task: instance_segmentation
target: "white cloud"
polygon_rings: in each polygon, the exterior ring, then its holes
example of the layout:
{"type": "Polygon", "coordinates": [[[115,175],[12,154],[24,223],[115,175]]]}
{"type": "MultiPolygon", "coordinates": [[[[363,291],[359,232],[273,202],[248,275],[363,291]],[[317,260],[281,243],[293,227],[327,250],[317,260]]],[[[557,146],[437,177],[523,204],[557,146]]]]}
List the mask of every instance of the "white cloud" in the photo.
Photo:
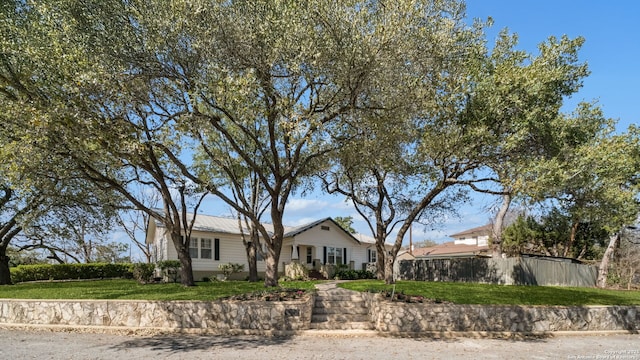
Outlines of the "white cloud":
{"type": "Polygon", "coordinates": [[[306,199],[298,198],[296,199],[291,199],[286,205],[286,211],[297,212],[305,212],[314,211],[321,208],[325,208],[329,206],[328,202],[316,199],[306,199]]]}

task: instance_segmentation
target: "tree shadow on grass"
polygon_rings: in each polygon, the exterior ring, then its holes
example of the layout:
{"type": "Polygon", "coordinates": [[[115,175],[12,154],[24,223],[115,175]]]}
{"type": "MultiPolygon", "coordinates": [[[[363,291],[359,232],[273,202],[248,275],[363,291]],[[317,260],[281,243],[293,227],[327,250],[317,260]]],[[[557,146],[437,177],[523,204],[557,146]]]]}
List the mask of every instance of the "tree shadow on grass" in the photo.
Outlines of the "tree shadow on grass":
{"type": "Polygon", "coordinates": [[[110,347],[116,350],[125,350],[133,348],[147,348],[148,350],[169,353],[184,353],[194,351],[199,351],[217,348],[252,349],[268,346],[276,346],[281,345],[291,340],[292,336],[263,336],[241,335],[236,336],[220,335],[169,334],[165,334],[148,337],[133,338],[110,347]]]}

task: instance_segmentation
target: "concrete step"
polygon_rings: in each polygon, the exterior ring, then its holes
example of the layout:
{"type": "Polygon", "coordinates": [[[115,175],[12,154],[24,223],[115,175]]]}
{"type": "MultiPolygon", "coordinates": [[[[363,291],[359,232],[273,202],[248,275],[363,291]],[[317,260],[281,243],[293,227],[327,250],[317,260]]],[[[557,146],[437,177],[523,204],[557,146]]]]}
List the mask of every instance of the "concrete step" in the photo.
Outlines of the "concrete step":
{"type": "Polygon", "coordinates": [[[334,313],[329,314],[313,314],[311,318],[311,323],[332,322],[340,323],[355,322],[365,322],[370,321],[368,314],[356,314],[334,313]]]}
{"type": "Polygon", "coordinates": [[[346,294],[338,295],[330,294],[326,295],[318,294],[316,297],[316,302],[319,301],[327,300],[332,301],[345,301],[360,302],[364,301],[361,295],[357,294],[353,295],[354,294],[346,294]]]}
{"type": "Polygon", "coordinates": [[[343,323],[325,322],[311,323],[309,328],[316,330],[374,330],[374,326],[371,322],[365,321],[367,322],[341,322],[343,323]]]}
{"type": "Polygon", "coordinates": [[[314,306],[312,314],[368,314],[369,312],[368,308],[364,306],[360,307],[356,307],[352,306],[346,307],[337,305],[335,306],[314,306]]]}
{"type": "Polygon", "coordinates": [[[337,288],[335,286],[331,288],[326,288],[322,286],[318,286],[319,290],[317,292],[312,315],[310,326],[312,330],[323,331],[369,331],[374,330],[374,326],[369,317],[369,310],[365,302],[360,293],[349,290],[337,288]]]}
{"type": "Polygon", "coordinates": [[[353,308],[368,307],[364,301],[356,301],[334,300],[328,300],[317,300],[314,302],[314,306],[321,307],[338,307],[353,308]]]}

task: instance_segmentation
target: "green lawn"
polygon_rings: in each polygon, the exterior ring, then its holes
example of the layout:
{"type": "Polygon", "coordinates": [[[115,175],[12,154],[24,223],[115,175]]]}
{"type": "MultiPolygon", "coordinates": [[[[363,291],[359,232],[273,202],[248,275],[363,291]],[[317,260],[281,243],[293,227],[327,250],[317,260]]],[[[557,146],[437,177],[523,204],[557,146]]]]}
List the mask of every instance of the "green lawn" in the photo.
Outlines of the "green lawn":
{"type": "MultiPolygon", "coordinates": [[[[46,282],[21,283],[9,286],[0,286],[0,298],[29,299],[126,299],[149,300],[212,300],[233,295],[243,294],[265,290],[262,282],[254,283],[243,281],[211,282],[199,282],[195,287],[184,287],[179,284],[155,284],[141,285],[132,280],[102,280],[96,281],[46,282]]],[[[429,298],[461,304],[506,304],[529,305],[640,305],[640,291],[619,291],[588,288],[550,287],[538,286],[511,286],[465,283],[419,282],[402,281],[396,284],[396,292],[403,292],[409,295],[419,295],[429,298]]],[[[382,281],[372,280],[360,280],[340,284],[341,287],[359,291],[376,290],[391,290],[393,286],[385,285],[382,281]]],[[[317,281],[301,282],[281,282],[282,287],[301,289],[313,289],[317,281]]]]}
{"type": "MultiPolygon", "coordinates": [[[[14,285],[0,286],[0,298],[25,299],[125,299],[148,300],[211,300],[229,296],[243,294],[265,290],[263,282],[253,283],[242,281],[210,282],[199,282],[193,287],[186,287],[173,283],[152,284],[142,285],[133,280],[101,280],[97,281],[44,282],[21,283],[14,285]]],[[[284,282],[280,285],[285,288],[308,289],[314,289],[315,282],[284,282]]]]}
{"type": "MultiPolygon", "coordinates": [[[[407,281],[399,281],[396,285],[395,292],[403,292],[408,295],[418,295],[432,299],[437,299],[458,304],[504,304],[527,305],[640,305],[640,291],[630,291],[604,290],[592,288],[553,287],[545,286],[513,286],[469,283],[423,282],[407,281]]],[[[393,285],[385,285],[382,281],[374,280],[361,280],[340,284],[339,286],[348,289],[360,291],[374,290],[372,291],[392,290],[393,285]]]]}

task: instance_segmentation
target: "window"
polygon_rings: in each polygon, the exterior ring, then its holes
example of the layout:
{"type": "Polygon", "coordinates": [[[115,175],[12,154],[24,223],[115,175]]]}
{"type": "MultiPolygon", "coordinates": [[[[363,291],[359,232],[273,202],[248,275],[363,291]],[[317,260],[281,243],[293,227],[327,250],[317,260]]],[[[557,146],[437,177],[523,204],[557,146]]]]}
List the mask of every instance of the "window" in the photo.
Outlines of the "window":
{"type": "Polygon", "coordinates": [[[344,264],[343,255],[342,249],[340,248],[336,248],[336,263],[334,264],[344,264]]]}
{"type": "Polygon", "coordinates": [[[306,260],[307,264],[311,264],[313,259],[312,258],[312,247],[307,247],[306,250],[306,260]]]}
{"type": "Polygon", "coordinates": [[[206,259],[211,259],[212,257],[212,240],[210,239],[200,239],[200,252],[201,258],[206,259]]]}
{"type": "Polygon", "coordinates": [[[369,249],[368,252],[368,262],[371,263],[376,263],[377,261],[377,251],[375,250],[369,249]]]}
{"type": "Polygon", "coordinates": [[[189,253],[191,258],[193,259],[197,259],[199,254],[198,253],[198,239],[193,237],[190,239],[189,248],[189,253]]]}
{"type": "Polygon", "coordinates": [[[326,263],[329,264],[333,264],[335,265],[344,263],[343,253],[343,249],[341,248],[332,247],[328,247],[326,248],[327,252],[327,259],[326,263]]]}

